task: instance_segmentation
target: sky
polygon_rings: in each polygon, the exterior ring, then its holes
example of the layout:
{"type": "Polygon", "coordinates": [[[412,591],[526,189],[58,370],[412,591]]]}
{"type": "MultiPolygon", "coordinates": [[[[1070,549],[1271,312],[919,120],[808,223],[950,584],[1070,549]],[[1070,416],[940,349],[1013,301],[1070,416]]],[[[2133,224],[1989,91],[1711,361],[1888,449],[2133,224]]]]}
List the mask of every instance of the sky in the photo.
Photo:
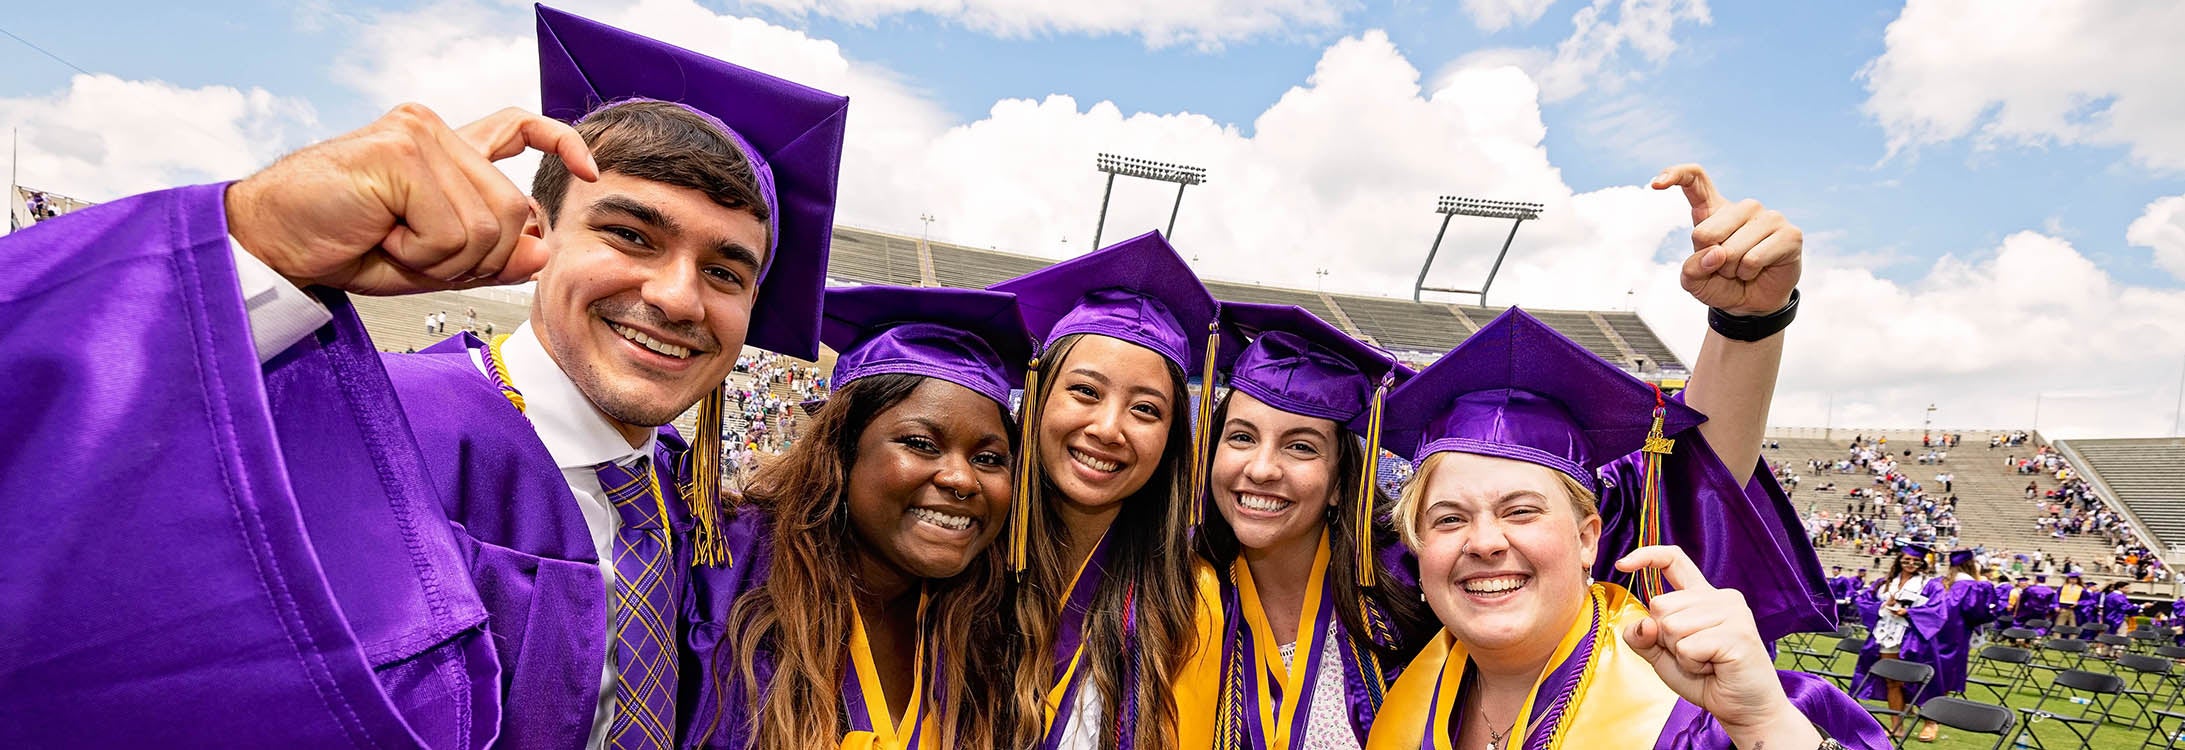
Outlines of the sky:
{"type": "MultiPolygon", "coordinates": [[[[1916,428],[1933,405],[1935,424],[1968,431],[2038,428],[2051,437],[2175,435],[2185,377],[2185,127],[2185,69],[2168,47],[2185,29],[2185,4],[2110,2],[1707,3],[1703,0],[1113,0],[1091,3],[972,0],[566,0],[559,7],[852,98],[838,222],[907,234],[929,231],[934,239],[1058,258],[1089,250],[1103,186],[1093,156],[1102,151],[1205,167],[1209,181],[1185,193],[1173,241],[1206,278],[1405,297],[1434,236],[1436,195],[1542,202],[1543,217],[1520,228],[1490,303],[1639,312],[1689,362],[1704,335],[1704,309],[1677,286],[1676,264],[1691,251],[1682,197],[1643,187],[1664,166],[1701,162],[1726,194],[1779,209],[1806,233],[1801,317],[1791,329],[1773,425],[1916,428]]],[[[359,127],[401,101],[421,101],[454,123],[539,102],[530,5],[496,0],[60,3],[0,18],[0,124],[16,134],[11,170],[22,184],[91,200],[244,175],[295,148],[359,127]]],[[[1484,278],[1508,224],[1460,218],[1446,237],[1429,285],[1471,287],[1484,278]]],[[[1104,237],[1117,239],[1167,224],[1173,188],[1128,179],[1117,184],[1104,237]]],[[[504,161],[504,172],[526,180],[535,157],[504,161]]]]}

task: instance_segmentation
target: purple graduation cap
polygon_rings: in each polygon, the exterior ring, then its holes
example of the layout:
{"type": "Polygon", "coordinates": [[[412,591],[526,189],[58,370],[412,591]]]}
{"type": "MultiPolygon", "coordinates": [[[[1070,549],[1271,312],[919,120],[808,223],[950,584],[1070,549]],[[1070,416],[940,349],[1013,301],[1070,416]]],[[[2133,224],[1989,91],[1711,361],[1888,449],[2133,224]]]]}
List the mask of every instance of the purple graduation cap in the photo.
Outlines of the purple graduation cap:
{"type": "MultiPolygon", "coordinates": [[[[1016,294],[1025,325],[1043,350],[1063,337],[1075,334],[1100,335],[1132,343],[1154,351],[1190,377],[1214,372],[1221,339],[1217,323],[1218,303],[1169,243],[1156,230],[988,287],[993,290],[1016,294]]],[[[1202,497],[1212,386],[1210,377],[1202,386],[1191,446],[1191,499],[1202,497]]],[[[1031,488],[1020,471],[1012,523],[1012,571],[1023,571],[1031,488]]],[[[1021,409],[1023,429],[1020,454],[1037,456],[1033,445],[1037,390],[1036,362],[1021,409]]],[[[1202,505],[1193,501],[1189,521],[1195,527],[1201,519],[1202,505]]]]}
{"type": "Polygon", "coordinates": [[[1219,307],[1225,330],[1250,343],[1242,345],[1229,368],[1229,386],[1284,412],[1331,420],[1364,437],[1368,466],[1356,491],[1358,584],[1369,587],[1375,585],[1375,548],[1371,540],[1375,495],[1372,467],[1379,457],[1382,408],[1388,390],[1416,374],[1384,351],[1362,342],[1298,306],[1224,302],[1219,307]]]}
{"type": "MultiPolygon", "coordinates": [[[[538,4],[536,14],[543,114],[574,124],[604,108],[635,99],[679,103],[714,124],[728,144],[748,158],[768,210],[768,246],[760,267],[758,296],[750,316],[746,344],[809,360],[818,357],[820,319],[848,98],[807,87],[538,4]]],[[[700,401],[694,448],[695,507],[701,540],[718,540],[719,532],[711,510],[718,504],[724,386],[718,386],[700,401]]],[[[701,542],[703,549],[720,545],[701,542]]]]}
{"type": "MultiPolygon", "coordinates": [[[[1664,399],[1659,390],[1616,367],[1514,306],[1390,395],[1381,438],[1390,449],[1420,462],[1435,453],[1449,451],[1523,461],[1556,470],[1595,493],[1601,501],[1604,529],[1616,528],[1619,514],[1637,514],[1636,547],[1663,544],[1661,460],[1675,445],[1669,437],[1698,426],[1706,417],[1678,402],[1664,399]],[[1635,508],[1608,500],[1601,467],[1635,453],[1643,453],[1645,468],[1635,508]]],[[[1648,600],[1663,589],[1658,570],[1641,570],[1634,591],[1648,600]]],[[[1605,543],[1599,553],[1608,561],[1622,552],[1605,543]]],[[[1693,555],[1713,582],[1717,573],[1693,555]]],[[[1678,498],[1704,504],[1708,497],[1678,498]]],[[[1781,549],[1754,547],[1780,556],[1781,549]]]]}
{"type": "Polygon", "coordinates": [[[1948,555],[1948,562],[1950,566],[1955,567],[1965,565],[1972,562],[1976,556],[1974,550],[1969,548],[1952,550],[1948,555]]]}
{"type": "Polygon", "coordinates": [[[1897,554],[1915,557],[1925,560],[1930,559],[1932,555],[1932,549],[1927,545],[1909,541],[1898,543],[1897,554]]]}
{"type": "Polygon", "coordinates": [[[1011,390],[1021,384],[1033,345],[1024,328],[1014,295],[995,291],[889,286],[838,287],[827,291],[821,341],[839,353],[832,379],[837,388],[864,377],[886,373],[911,374],[940,379],[966,387],[1007,407],[1011,390]]]}

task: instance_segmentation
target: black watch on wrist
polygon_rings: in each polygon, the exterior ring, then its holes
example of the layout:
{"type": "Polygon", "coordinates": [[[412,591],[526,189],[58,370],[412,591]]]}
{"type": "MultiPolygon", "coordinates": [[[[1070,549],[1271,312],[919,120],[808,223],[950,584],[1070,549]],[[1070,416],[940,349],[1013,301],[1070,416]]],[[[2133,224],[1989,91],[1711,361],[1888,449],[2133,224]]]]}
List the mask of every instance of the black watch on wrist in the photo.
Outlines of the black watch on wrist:
{"type": "Polygon", "coordinates": [[[1717,308],[1709,308],[1708,322],[1711,329],[1729,339],[1744,342],[1757,342],[1779,333],[1795,319],[1800,299],[1800,292],[1794,288],[1788,302],[1780,309],[1770,314],[1749,316],[1732,314],[1717,308]]]}

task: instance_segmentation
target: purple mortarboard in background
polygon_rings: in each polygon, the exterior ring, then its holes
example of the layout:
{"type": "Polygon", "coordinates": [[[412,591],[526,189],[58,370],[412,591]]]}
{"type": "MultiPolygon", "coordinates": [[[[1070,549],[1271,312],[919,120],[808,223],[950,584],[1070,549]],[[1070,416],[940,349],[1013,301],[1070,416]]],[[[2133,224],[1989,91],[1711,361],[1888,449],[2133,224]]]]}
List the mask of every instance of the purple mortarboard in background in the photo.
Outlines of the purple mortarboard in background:
{"type": "Polygon", "coordinates": [[[1897,554],[1916,557],[1924,560],[1931,557],[1932,552],[1930,546],[1914,542],[1907,541],[1897,544],[1897,554]]]}
{"type": "Polygon", "coordinates": [[[1975,554],[1973,550],[1969,549],[1959,549],[1951,551],[1948,555],[1948,564],[1953,567],[1967,564],[1971,562],[1975,559],[1975,554]]]}
{"type": "MultiPolygon", "coordinates": [[[[1653,387],[1614,366],[1518,308],[1511,308],[1389,396],[1382,440],[1389,450],[1419,461],[1436,452],[1455,451],[1525,461],[1560,471],[1587,488],[1598,490],[1597,469],[1643,448],[1651,428],[1658,394],[1653,387]]],[[[1663,435],[1674,435],[1703,423],[1706,417],[1676,401],[1666,402],[1663,435]]]]}
{"type": "Polygon", "coordinates": [[[746,344],[803,359],[817,358],[824,275],[828,260],[848,99],[824,92],[540,5],[536,7],[543,114],[574,124],[607,104],[642,99],[679,103],[713,121],[750,161],[769,210],[769,240],[746,344]]]}
{"type": "Polygon", "coordinates": [[[831,381],[837,389],[863,377],[885,373],[904,373],[936,378],[964,386],[1007,407],[1011,389],[1020,386],[1033,348],[1013,294],[995,291],[889,286],[865,286],[828,289],[821,332],[822,342],[839,353],[831,381]]]}
{"type": "Polygon", "coordinates": [[[1070,334],[1097,334],[1148,347],[1191,376],[1201,375],[1206,366],[1201,351],[1217,317],[1217,303],[1191,269],[1157,231],[990,286],[993,290],[1015,293],[1027,327],[1043,348],[1070,334]]]}
{"type": "Polygon", "coordinates": [[[1354,338],[1299,306],[1222,302],[1220,316],[1225,326],[1248,344],[1241,345],[1227,371],[1230,386],[1285,412],[1332,420],[1362,433],[1374,393],[1384,375],[1391,375],[1395,386],[1415,374],[1379,349],[1354,338]]]}

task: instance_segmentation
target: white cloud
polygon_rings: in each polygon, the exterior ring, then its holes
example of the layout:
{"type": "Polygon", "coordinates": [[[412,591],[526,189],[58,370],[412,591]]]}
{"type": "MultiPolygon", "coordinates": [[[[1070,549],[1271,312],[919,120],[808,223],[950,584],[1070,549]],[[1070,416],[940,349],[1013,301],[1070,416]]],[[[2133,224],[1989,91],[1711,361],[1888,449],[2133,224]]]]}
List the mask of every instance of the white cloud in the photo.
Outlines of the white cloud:
{"type": "Polygon", "coordinates": [[[247,91],[221,86],[184,88],[158,81],[125,80],[104,74],[72,76],[66,90],[47,95],[0,99],[0,120],[17,129],[20,151],[15,171],[21,183],[85,200],[100,201],[177,184],[239,178],[267,163],[313,132],[317,120],[309,104],[254,88],[247,91]]]}
{"type": "Polygon", "coordinates": [[[1627,49],[1650,65],[1658,65],[1679,48],[1675,35],[1679,23],[1709,24],[1713,20],[1705,0],[1596,0],[1573,16],[1573,33],[1557,45],[1555,56],[1539,74],[1543,94],[1549,102],[1565,99],[1596,86],[1612,90],[1639,74],[1627,59],[1627,49]]]}
{"type": "Polygon", "coordinates": [[[2155,263],[2176,278],[2185,279],[2185,196],[2172,196],[2159,199],[2149,204],[2142,215],[2129,226],[2126,236],[2127,242],[2134,246],[2147,247],[2153,250],[2155,263]]]}
{"type": "MultiPolygon", "coordinates": [[[[596,17],[853,97],[840,221],[916,234],[921,213],[935,214],[934,238],[1056,257],[1086,251],[1103,187],[1092,158],[1100,150],[1204,166],[1211,180],[1185,193],[1177,245],[1210,278],[1313,288],[1323,267],[1328,290],[1396,296],[1406,293],[1435,231],[1434,196],[1449,193],[1543,202],[1546,214],[1524,226],[1496,285],[1493,302],[1587,309],[1622,308],[1628,299],[1689,362],[1698,349],[1705,312],[1676,285],[1688,215],[1679,195],[1635,186],[1653,173],[1632,174],[1629,185],[1578,194],[1565,183],[1545,147],[1541,84],[1515,66],[1456,68],[1429,85],[1384,35],[1373,31],[1330,44],[1310,76],[1260,113],[1248,129],[1192,113],[1133,113],[1064,96],[1002,100],[970,122],[954,122],[891,71],[855,60],[831,42],[758,21],[719,16],[687,0],[646,0],[579,9],[596,17]]],[[[1916,425],[1927,402],[1938,403],[1941,423],[1974,427],[2027,427],[2036,393],[2050,392],[2040,425],[2051,434],[2153,434],[2168,430],[2168,414],[2147,404],[2170,402],[2181,355],[2148,343],[2185,340],[2185,293],[2140,287],[2112,278],[2063,240],[2030,231],[2012,235],[1999,246],[1937,261],[1914,283],[1875,276],[1870,259],[1892,255],[1891,248],[1839,248],[1831,228],[1811,226],[1803,318],[1795,325],[1774,418],[1777,424],[1916,425]]],[[[379,18],[361,33],[347,79],[384,105],[406,97],[473,114],[533,101],[529,39],[437,24],[466,15],[454,6],[379,18]]],[[[1452,225],[1432,280],[1467,286],[1483,278],[1508,224],[1461,219],[1452,225]]],[[[1174,193],[1168,185],[1119,181],[1105,236],[1112,240],[1165,225],[1174,193]]],[[[504,10],[483,29],[525,28],[504,10]]]]}
{"type": "Polygon", "coordinates": [[[1111,0],[1096,2],[1050,2],[1039,0],[752,0],[750,4],[800,17],[820,15],[868,25],[889,17],[916,14],[941,18],[981,32],[1016,38],[1062,33],[1139,36],[1151,48],[1185,44],[1214,49],[1227,42],[1335,27],[1356,3],[1346,0],[1111,0]]]}
{"type": "Polygon", "coordinates": [[[1556,0],[1462,0],[1461,7],[1479,29],[1490,33],[1514,26],[1526,26],[1539,19],[1556,0]]]}
{"type": "Polygon", "coordinates": [[[1892,155],[1925,145],[1970,138],[1977,148],[2084,144],[2127,147],[2138,164],[2162,170],[2185,170],[2185,132],[2175,125],[2185,118],[2185,99],[2175,93],[2185,86],[2185,68],[2176,64],[2175,37],[2185,26],[2185,5],[2117,0],[2077,2],[1962,0],[1911,0],[1885,33],[1885,51],[1860,72],[1870,96],[1864,110],[1884,127],[1892,155]]]}

